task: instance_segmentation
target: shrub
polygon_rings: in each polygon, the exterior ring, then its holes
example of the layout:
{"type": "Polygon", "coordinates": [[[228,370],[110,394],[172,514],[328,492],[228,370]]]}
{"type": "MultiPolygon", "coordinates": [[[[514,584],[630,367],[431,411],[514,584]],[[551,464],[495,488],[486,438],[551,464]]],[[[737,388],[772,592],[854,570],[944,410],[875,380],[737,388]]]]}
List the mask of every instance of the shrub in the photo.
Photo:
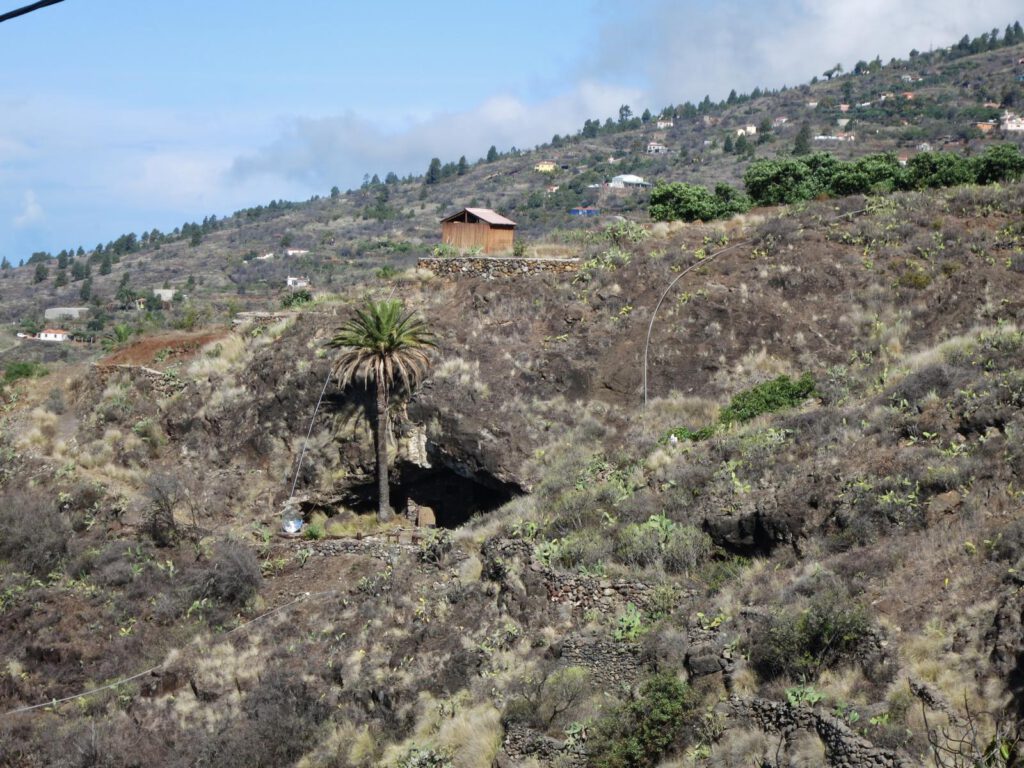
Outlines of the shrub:
{"type": "Polygon", "coordinates": [[[814,392],[815,383],[810,374],[805,374],[794,382],[787,376],[783,375],[754,387],[733,397],[730,403],[720,414],[720,423],[725,424],[740,423],[748,421],[762,414],[793,407],[801,403],[814,392]]]}
{"type": "Polygon", "coordinates": [[[259,588],[262,578],[259,560],[252,549],[238,541],[228,539],[218,543],[215,547],[205,570],[199,577],[196,587],[196,598],[213,597],[223,603],[241,606],[249,602],[256,594],[259,588]]]}
{"type": "Polygon", "coordinates": [[[837,588],[829,588],[813,598],[804,611],[789,611],[774,617],[751,634],[749,648],[751,665],[761,678],[766,680],[787,676],[795,680],[813,681],[822,670],[834,667],[850,658],[867,637],[870,627],[868,616],[863,607],[851,601],[846,593],[837,588]]]}
{"type": "Polygon", "coordinates": [[[681,681],[673,673],[660,673],[648,679],[641,685],[639,694],[634,700],[615,708],[596,723],[589,745],[591,764],[597,768],[653,768],[675,747],[681,745],[687,724],[695,719],[698,700],[687,684],[681,681]]]}
{"type": "Polygon", "coordinates": [[[666,184],[658,184],[651,193],[649,213],[652,219],[659,221],[681,220],[686,221],[709,221],[722,218],[749,210],[751,203],[747,196],[726,184],[718,184],[713,192],[702,186],[676,182],[666,184]]]}
{"type": "Polygon", "coordinates": [[[57,569],[66,553],[71,533],[70,525],[54,503],[39,492],[18,492],[6,492],[0,499],[0,558],[7,559],[18,568],[37,576],[44,576],[57,569]]]}
{"type": "Polygon", "coordinates": [[[12,383],[21,379],[36,378],[45,377],[48,373],[48,369],[44,366],[35,362],[15,362],[7,365],[4,374],[4,383],[12,383]]]}
{"type": "Polygon", "coordinates": [[[313,296],[309,290],[303,288],[294,291],[282,298],[281,305],[284,308],[288,308],[300,306],[309,303],[313,300],[313,296]]]}
{"type": "Polygon", "coordinates": [[[709,559],[715,547],[709,535],[692,525],[676,525],[670,533],[663,545],[662,557],[664,569],[670,573],[687,573],[709,559]]]}

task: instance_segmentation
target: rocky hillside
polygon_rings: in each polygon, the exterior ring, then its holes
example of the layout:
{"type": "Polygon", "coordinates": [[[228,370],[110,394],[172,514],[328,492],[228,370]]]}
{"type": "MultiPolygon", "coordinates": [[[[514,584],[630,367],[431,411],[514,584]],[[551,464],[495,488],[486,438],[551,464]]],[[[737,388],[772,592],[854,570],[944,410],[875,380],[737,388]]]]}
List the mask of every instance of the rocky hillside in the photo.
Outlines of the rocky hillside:
{"type": "Polygon", "coordinates": [[[572,237],[582,261],[575,273],[448,280],[420,272],[336,295],[248,325],[124,341],[98,364],[47,362],[48,375],[10,383],[4,417],[0,546],[0,765],[546,766],[931,765],[970,765],[993,744],[1013,766],[1024,704],[1021,686],[1024,445],[1022,184],[828,201],[760,211],[713,225],[621,223],[572,237]],[[400,297],[428,320],[440,339],[430,379],[395,412],[393,499],[402,514],[395,526],[378,527],[372,517],[372,444],[363,389],[340,390],[326,378],[335,353],[325,344],[363,294],[400,297]],[[311,435],[295,484],[306,534],[283,538],[279,523],[307,432],[311,435]],[[442,527],[418,530],[408,516],[426,505],[442,527]]]}

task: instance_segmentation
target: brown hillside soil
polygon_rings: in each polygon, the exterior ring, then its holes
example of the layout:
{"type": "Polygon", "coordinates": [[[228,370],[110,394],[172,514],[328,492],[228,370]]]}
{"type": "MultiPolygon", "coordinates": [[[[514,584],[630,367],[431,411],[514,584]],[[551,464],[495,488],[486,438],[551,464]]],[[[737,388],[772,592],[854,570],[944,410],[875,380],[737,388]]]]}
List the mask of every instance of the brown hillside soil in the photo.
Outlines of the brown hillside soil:
{"type": "Polygon", "coordinates": [[[228,335],[228,330],[208,331],[198,333],[178,334],[164,334],[143,339],[98,361],[98,365],[106,366],[123,365],[137,365],[154,366],[178,363],[191,359],[200,348],[228,335]],[[165,350],[167,355],[161,360],[158,359],[165,350]]]}

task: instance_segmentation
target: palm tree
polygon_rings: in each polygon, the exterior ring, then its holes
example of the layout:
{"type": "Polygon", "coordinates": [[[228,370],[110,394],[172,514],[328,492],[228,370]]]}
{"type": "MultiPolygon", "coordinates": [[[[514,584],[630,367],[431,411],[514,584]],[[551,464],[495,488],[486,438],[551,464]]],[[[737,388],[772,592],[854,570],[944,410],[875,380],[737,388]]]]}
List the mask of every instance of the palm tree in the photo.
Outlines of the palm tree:
{"type": "Polygon", "coordinates": [[[368,389],[371,379],[376,387],[376,413],[374,427],[378,489],[378,522],[386,522],[394,516],[389,500],[387,443],[388,405],[391,392],[398,385],[410,392],[425,375],[430,365],[428,350],[437,346],[424,320],[420,319],[399,300],[385,300],[377,302],[368,299],[366,304],[341,326],[328,344],[345,349],[333,368],[342,387],[360,379],[368,389]]]}

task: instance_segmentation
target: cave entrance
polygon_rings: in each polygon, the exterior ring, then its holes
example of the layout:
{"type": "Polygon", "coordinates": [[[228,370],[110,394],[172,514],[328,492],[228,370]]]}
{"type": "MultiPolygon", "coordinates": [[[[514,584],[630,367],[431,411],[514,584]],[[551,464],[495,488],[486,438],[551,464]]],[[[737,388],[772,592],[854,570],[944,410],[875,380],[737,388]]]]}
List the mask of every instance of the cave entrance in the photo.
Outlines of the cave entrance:
{"type": "Polygon", "coordinates": [[[475,514],[492,512],[523,492],[515,485],[502,482],[487,473],[484,477],[479,474],[468,477],[442,465],[426,468],[403,464],[396,468],[396,482],[391,487],[391,502],[398,515],[404,515],[413,522],[429,522],[431,516],[437,528],[453,529],[465,524],[475,514]]]}

